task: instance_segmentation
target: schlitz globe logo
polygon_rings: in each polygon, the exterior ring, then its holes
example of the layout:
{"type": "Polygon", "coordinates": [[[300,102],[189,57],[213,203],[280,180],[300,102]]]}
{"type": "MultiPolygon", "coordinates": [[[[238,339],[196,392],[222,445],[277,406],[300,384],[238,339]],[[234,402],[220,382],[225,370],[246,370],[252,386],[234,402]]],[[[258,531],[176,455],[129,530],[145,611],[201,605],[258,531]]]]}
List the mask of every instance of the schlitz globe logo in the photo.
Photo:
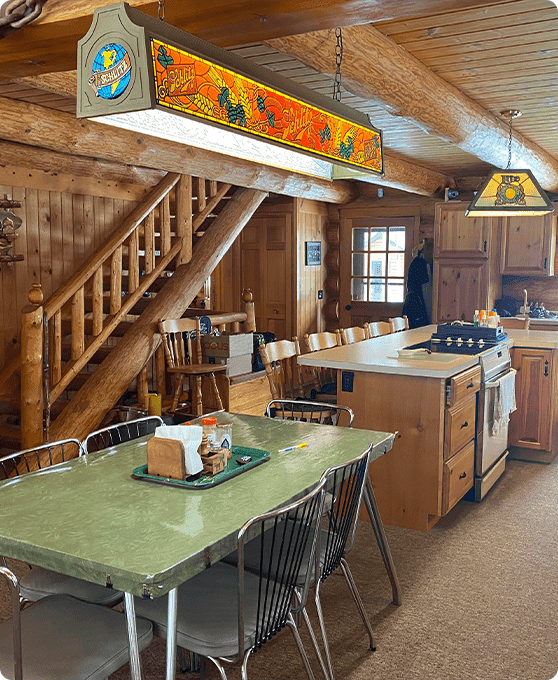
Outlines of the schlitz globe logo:
{"type": "Polygon", "coordinates": [[[88,81],[97,96],[107,99],[114,99],[122,95],[129,83],[131,78],[131,63],[129,55],[123,46],[115,43],[109,43],[100,49],[94,59],[92,70],[92,74],[88,81]]]}

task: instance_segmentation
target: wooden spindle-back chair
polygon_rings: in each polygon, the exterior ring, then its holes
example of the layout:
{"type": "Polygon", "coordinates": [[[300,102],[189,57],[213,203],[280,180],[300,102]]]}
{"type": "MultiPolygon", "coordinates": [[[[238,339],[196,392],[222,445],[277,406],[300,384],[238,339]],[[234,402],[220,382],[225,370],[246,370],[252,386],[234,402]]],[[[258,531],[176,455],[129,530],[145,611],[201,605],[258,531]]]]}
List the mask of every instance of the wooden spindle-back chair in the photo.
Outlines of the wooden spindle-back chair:
{"type": "Polygon", "coordinates": [[[288,397],[295,398],[304,396],[303,386],[297,361],[300,352],[297,341],[281,340],[259,345],[260,355],[269,381],[272,398],[283,398],[288,397]]]}
{"type": "Polygon", "coordinates": [[[159,329],[162,337],[168,373],[172,374],[175,382],[173,401],[171,408],[172,412],[176,411],[182,390],[184,378],[189,378],[189,388],[192,413],[198,417],[203,415],[202,390],[202,375],[208,375],[214,393],[218,410],[223,408],[214,373],[226,371],[226,364],[208,364],[202,363],[202,355],[200,333],[200,321],[197,317],[193,319],[168,319],[159,321],[159,329]]]}
{"type": "Polygon", "coordinates": [[[347,328],[340,329],[340,333],[343,345],[351,344],[362,341],[367,339],[367,335],[366,331],[364,327],[355,326],[347,328]]]}
{"type": "Polygon", "coordinates": [[[408,320],[407,316],[405,314],[404,316],[391,318],[389,320],[390,327],[392,333],[404,331],[409,329],[408,320]]]}
{"type": "MultiPolygon", "coordinates": [[[[341,344],[341,339],[339,334],[325,331],[304,335],[305,344],[308,352],[313,352],[338,346],[341,344]]],[[[314,388],[312,394],[312,398],[316,398],[326,385],[336,385],[336,370],[328,368],[312,367],[312,380],[314,388]]]]}
{"type": "Polygon", "coordinates": [[[379,337],[391,333],[391,328],[389,323],[384,321],[380,321],[376,322],[370,322],[364,325],[367,330],[369,338],[379,337]]]}

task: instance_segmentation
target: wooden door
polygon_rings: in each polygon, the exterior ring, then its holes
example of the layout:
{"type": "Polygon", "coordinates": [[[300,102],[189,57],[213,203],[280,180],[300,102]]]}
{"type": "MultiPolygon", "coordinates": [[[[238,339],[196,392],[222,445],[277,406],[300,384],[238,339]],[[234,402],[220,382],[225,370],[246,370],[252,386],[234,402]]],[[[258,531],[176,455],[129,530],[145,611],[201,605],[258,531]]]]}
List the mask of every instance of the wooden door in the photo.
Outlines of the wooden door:
{"type": "Polygon", "coordinates": [[[474,311],[491,308],[489,298],[488,275],[488,262],[479,259],[463,260],[451,260],[435,260],[433,277],[434,281],[433,290],[433,323],[442,323],[455,320],[473,321],[474,311]]]}
{"type": "Polygon", "coordinates": [[[551,387],[552,365],[552,350],[544,350],[516,348],[512,350],[512,366],[517,370],[515,391],[516,397],[517,410],[510,415],[508,443],[511,446],[548,451],[551,447],[551,387]]]}
{"type": "Polygon", "coordinates": [[[411,217],[376,217],[361,211],[361,216],[346,217],[342,222],[340,240],[340,297],[339,314],[341,327],[361,326],[366,322],[382,320],[401,315],[405,293],[405,279],[411,259],[415,219],[411,217]],[[401,249],[400,236],[388,237],[386,243],[392,242],[384,252],[379,246],[376,251],[372,244],[374,230],[385,230],[404,230],[404,245],[402,251],[390,250],[391,246],[401,249]],[[379,280],[384,277],[387,272],[388,281],[384,288],[386,294],[379,300],[365,299],[371,297],[372,281],[379,280]],[[370,230],[370,248],[367,252],[359,250],[355,243],[358,238],[354,235],[363,230],[370,230]],[[385,263],[376,262],[382,274],[376,276],[372,269],[372,260],[377,256],[385,257],[385,263]],[[356,293],[353,285],[356,280],[363,281],[362,289],[363,295],[356,293]]]}
{"type": "MultiPolygon", "coordinates": [[[[274,333],[278,339],[290,339],[292,323],[291,316],[291,277],[286,274],[290,271],[289,256],[291,244],[291,232],[292,216],[288,212],[276,216],[264,217],[253,217],[243,230],[239,238],[239,289],[250,288],[254,295],[256,318],[256,327],[258,331],[266,331],[274,333]]],[[[230,281],[231,288],[236,282],[230,281]]]]}
{"type": "Polygon", "coordinates": [[[457,202],[459,203],[445,203],[436,205],[434,254],[435,258],[488,258],[491,245],[492,218],[477,218],[464,216],[468,203],[457,202]]]}
{"type": "Polygon", "coordinates": [[[529,216],[502,218],[502,251],[501,274],[507,274],[542,276],[552,276],[554,272],[554,262],[556,231],[556,218],[551,214],[540,217],[529,216]]]}

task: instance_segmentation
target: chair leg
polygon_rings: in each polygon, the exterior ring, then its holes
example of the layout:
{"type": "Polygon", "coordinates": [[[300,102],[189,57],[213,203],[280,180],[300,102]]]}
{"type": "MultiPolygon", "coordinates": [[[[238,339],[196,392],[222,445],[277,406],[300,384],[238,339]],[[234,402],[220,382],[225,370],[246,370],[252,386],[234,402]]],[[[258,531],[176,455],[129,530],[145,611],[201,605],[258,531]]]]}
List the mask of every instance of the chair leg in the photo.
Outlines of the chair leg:
{"type": "Polygon", "coordinates": [[[342,557],[341,562],[342,570],[356,605],[362,620],[368,632],[370,644],[370,650],[375,651],[376,649],[373,637],[372,629],[359,594],[347,561],[342,557]]]}
{"type": "Polygon", "coordinates": [[[315,677],[312,671],[309,661],[308,657],[305,650],[297,628],[293,618],[290,613],[287,624],[290,628],[293,635],[308,676],[309,680],[315,680],[315,677]]]}
{"type": "Polygon", "coordinates": [[[207,662],[208,658],[216,666],[220,674],[221,680],[227,680],[227,676],[224,668],[219,659],[210,656],[208,657],[200,657],[200,680],[209,680],[209,668],[207,662]]]}
{"type": "Polygon", "coordinates": [[[334,680],[334,675],[326,632],[320,598],[320,583],[318,579],[315,588],[315,602],[322,639],[328,670],[328,676],[330,680],[334,680]]]}
{"type": "Polygon", "coordinates": [[[195,416],[200,417],[203,415],[202,398],[202,380],[201,375],[196,375],[194,378],[194,384],[192,392],[192,411],[195,416]]]}
{"type": "Polygon", "coordinates": [[[247,671],[247,665],[249,657],[252,651],[251,649],[245,651],[244,656],[241,667],[241,679],[244,680],[248,680],[247,671]]]}
{"type": "MultiPolygon", "coordinates": [[[[314,631],[306,607],[303,607],[301,611],[296,614],[295,622],[298,623],[298,619],[301,615],[306,625],[314,650],[319,662],[322,672],[324,675],[325,680],[330,680],[330,674],[324,663],[314,631]]],[[[295,595],[298,603],[301,603],[301,596],[297,588],[295,591],[295,595]]]]}
{"type": "Polygon", "coordinates": [[[177,408],[180,395],[182,389],[183,377],[179,374],[174,374],[175,385],[173,401],[171,409],[171,412],[175,412],[177,408]]]}
{"type": "Polygon", "coordinates": [[[212,373],[210,375],[210,381],[214,392],[215,400],[216,398],[217,409],[219,410],[223,409],[223,405],[218,388],[215,375],[216,374],[212,373]]]}

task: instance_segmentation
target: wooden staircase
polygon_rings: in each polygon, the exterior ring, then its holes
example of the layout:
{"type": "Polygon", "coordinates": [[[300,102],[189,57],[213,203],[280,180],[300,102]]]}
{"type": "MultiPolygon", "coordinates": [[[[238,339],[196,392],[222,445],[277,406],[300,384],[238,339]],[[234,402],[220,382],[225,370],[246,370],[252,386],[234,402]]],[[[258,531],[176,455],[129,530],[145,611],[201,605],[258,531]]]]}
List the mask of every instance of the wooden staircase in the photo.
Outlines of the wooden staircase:
{"type": "MultiPolygon", "coordinates": [[[[35,284],[29,296],[31,305],[22,312],[22,354],[0,373],[0,450],[26,448],[50,439],[51,421],[63,414],[70,401],[87,389],[87,384],[100,365],[119,350],[120,344],[168,286],[177,270],[192,263],[203,239],[235,193],[235,187],[185,175],[168,174],[124,220],[108,242],[98,249],[64,285],[43,303],[40,286],[35,284]]],[[[154,361],[148,366],[144,355],[139,356],[130,376],[136,380],[139,400],[150,388],[165,393],[164,354],[156,341],[153,348],[154,361]]],[[[185,286],[173,292],[172,311],[179,310],[178,316],[185,312],[198,291],[185,286]]],[[[265,196],[264,192],[253,192],[257,205],[244,208],[247,215],[241,215],[237,225],[226,227],[236,235],[265,196]]],[[[215,265],[208,256],[206,243],[205,248],[206,268],[197,266],[197,279],[206,280],[215,265]]],[[[125,389],[105,395],[106,412],[119,400],[125,389]]],[[[97,409],[92,421],[101,419],[97,409]]],[[[134,363],[134,355],[125,360],[134,363]]],[[[75,431],[71,436],[82,436],[75,431]]]]}

